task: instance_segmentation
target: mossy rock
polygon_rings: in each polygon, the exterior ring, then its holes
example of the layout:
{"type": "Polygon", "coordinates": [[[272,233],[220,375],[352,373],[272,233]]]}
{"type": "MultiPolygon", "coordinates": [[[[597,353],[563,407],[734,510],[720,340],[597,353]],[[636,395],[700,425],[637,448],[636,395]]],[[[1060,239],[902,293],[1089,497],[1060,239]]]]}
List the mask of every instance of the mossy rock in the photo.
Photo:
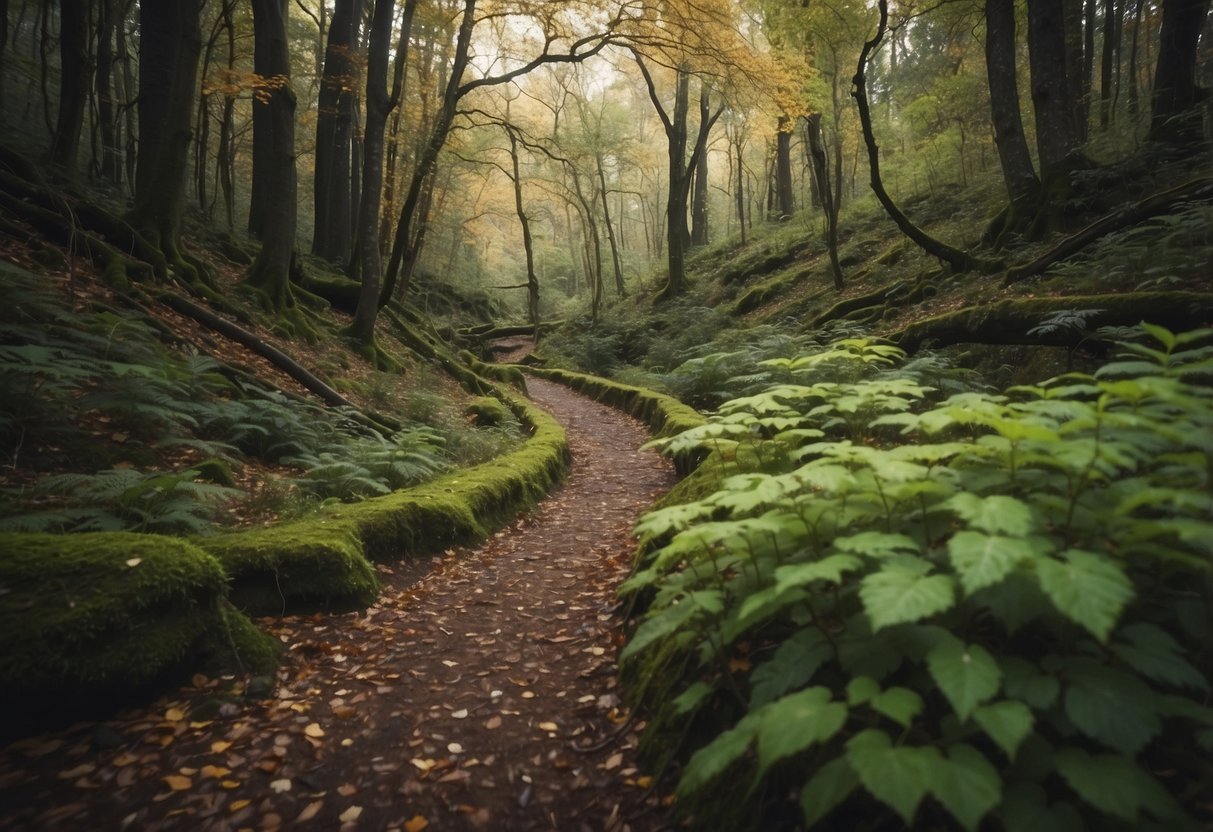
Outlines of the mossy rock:
{"type": "Polygon", "coordinates": [[[481,397],[469,404],[465,409],[465,414],[471,418],[474,424],[480,427],[497,427],[508,421],[511,415],[508,409],[497,399],[490,397],[481,397]]]}
{"type": "Polygon", "coordinates": [[[127,695],[130,691],[146,688],[207,656],[263,666],[273,658],[266,641],[243,615],[226,604],[227,577],[220,563],[196,546],[176,538],[128,533],[63,534],[0,534],[0,585],[5,591],[0,597],[0,706],[30,708],[40,713],[54,706],[75,707],[127,695]]]}

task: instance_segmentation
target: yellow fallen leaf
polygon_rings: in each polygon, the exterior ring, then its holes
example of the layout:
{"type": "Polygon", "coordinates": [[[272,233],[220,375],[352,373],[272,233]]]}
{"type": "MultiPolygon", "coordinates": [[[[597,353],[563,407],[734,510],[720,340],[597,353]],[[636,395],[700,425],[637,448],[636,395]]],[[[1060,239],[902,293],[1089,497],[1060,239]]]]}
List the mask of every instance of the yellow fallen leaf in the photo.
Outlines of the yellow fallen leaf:
{"type": "Polygon", "coordinates": [[[432,759],[413,758],[409,761],[413,766],[424,772],[431,770],[436,765],[436,761],[432,759]]]}
{"type": "Polygon", "coordinates": [[[404,825],[405,832],[421,832],[429,826],[428,820],[423,816],[417,815],[406,821],[404,825]]]}
{"type": "Polygon", "coordinates": [[[205,765],[201,768],[200,773],[203,778],[221,778],[231,773],[231,770],[225,767],[210,765],[205,765]]]}
{"type": "Polygon", "coordinates": [[[232,743],[228,741],[213,741],[210,747],[213,753],[222,753],[231,747],[232,743]]]}
{"type": "Polygon", "coordinates": [[[604,770],[611,770],[619,767],[623,761],[623,757],[621,753],[616,753],[607,759],[603,766],[604,770]]]}
{"type": "Polygon", "coordinates": [[[124,753],[115,758],[112,764],[116,767],[121,768],[129,765],[137,761],[139,759],[136,755],[129,753],[124,753]]]}
{"type": "Polygon", "coordinates": [[[177,791],[189,789],[192,787],[192,781],[190,777],[179,775],[171,775],[162,778],[172,791],[177,791]]]}
{"type": "Polygon", "coordinates": [[[228,779],[220,781],[220,786],[225,789],[231,790],[237,788],[241,785],[240,781],[228,779]]]}
{"type": "Polygon", "coordinates": [[[182,721],[185,717],[185,712],[178,708],[169,708],[165,713],[164,717],[166,721],[173,722],[177,722],[182,721]]]}
{"type": "Polygon", "coordinates": [[[554,732],[558,731],[558,726],[553,722],[547,721],[549,722],[544,722],[538,723],[537,727],[541,730],[549,732],[554,732]]]}
{"type": "Polygon", "coordinates": [[[351,806],[338,816],[343,823],[349,823],[357,820],[362,812],[362,807],[355,805],[356,806],[351,806]]]}
{"type": "Polygon", "coordinates": [[[237,812],[251,804],[251,801],[247,799],[241,799],[232,802],[229,807],[229,811],[233,813],[237,812]]]}
{"type": "Polygon", "coordinates": [[[325,732],[318,723],[311,723],[305,728],[304,733],[308,736],[314,738],[325,737],[325,732]]]}
{"type": "Polygon", "coordinates": [[[466,718],[469,714],[468,709],[460,709],[451,713],[451,717],[458,719],[462,719],[466,718]]]}
{"type": "Polygon", "coordinates": [[[138,557],[134,557],[124,561],[127,566],[132,568],[139,565],[141,563],[142,559],[138,557]]]}
{"type": "Polygon", "coordinates": [[[635,785],[640,788],[647,789],[652,785],[653,779],[651,776],[646,775],[636,778],[635,785]]]}

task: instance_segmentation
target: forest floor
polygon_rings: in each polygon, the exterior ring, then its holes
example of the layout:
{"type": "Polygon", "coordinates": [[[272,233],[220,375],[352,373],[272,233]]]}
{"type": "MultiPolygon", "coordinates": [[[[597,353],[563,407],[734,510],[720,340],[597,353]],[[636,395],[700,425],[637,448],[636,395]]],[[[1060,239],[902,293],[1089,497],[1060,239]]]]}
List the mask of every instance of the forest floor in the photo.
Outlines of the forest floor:
{"type": "Polygon", "coordinates": [[[617,652],[624,639],[615,589],[629,572],[634,546],[630,531],[639,514],[674,482],[673,470],[655,452],[638,450],[648,437],[641,423],[548,381],[528,379],[531,397],[564,424],[574,456],[569,480],[541,504],[479,547],[379,567],[385,586],[377,602],[362,613],[293,615],[258,622],[282,641],[286,652],[276,680],[194,677],[192,684],[142,709],[17,742],[0,751],[0,829],[266,829],[307,825],[329,829],[650,830],[667,826],[670,799],[636,761],[637,736],[643,724],[628,714],[615,689],[617,652]]]}

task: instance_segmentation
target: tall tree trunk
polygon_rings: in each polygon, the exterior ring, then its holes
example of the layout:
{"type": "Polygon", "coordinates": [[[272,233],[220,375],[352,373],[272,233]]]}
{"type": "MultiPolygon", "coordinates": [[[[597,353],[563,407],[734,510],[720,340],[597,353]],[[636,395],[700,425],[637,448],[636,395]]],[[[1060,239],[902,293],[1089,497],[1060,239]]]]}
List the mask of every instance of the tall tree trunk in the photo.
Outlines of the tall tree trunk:
{"type": "Polygon", "coordinates": [[[776,141],[775,182],[777,209],[780,217],[791,217],[794,212],[794,193],[792,177],[791,150],[791,124],[788,115],[780,115],[779,120],[776,141]]]}
{"type": "Polygon", "coordinates": [[[476,0],[463,0],[464,6],[452,64],[440,109],[436,116],[427,142],[418,157],[401,211],[379,301],[382,307],[390,301],[396,290],[396,283],[407,254],[409,258],[408,268],[404,270],[400,290],[406,291],[424,234],[415,232],[414,222],[421,206],[424,186],[431,175],[456,113],[460,83],[467,64],[472,32],[475,24],[476,0]]]}
{"type": "Polygon", "coordinates": [[[1095,34],[1097,15],[1097,0],[1084,0],[1081,21],[1081,84],[1078,112],[1078,120],[1084,127],[1090,123],[1090,110],[1093,94],[1095,48],[1095,34]]]}
{"type": "MultiPolygon", "coordinates": [[[[518,143],[518,138],[513,128],[507,123],[505,127],[509,142],[512,168],[512,181],[516,213],[521,227],[525,259],[526,274],[528,321],[537,327],[539,323],[539,284],[535,271],[533,242],[529,219],[524,209],[518,143]]],[[[507,102],[506,118],[509,119],[509,108],[507,102]]]]}
{"type": "MultiPolygon", "coordinates": [[[[708,165],[707,152],[699,154],[694,176],[691,215],[692,221],[690,242],[692,247],[705,246],[709,241],[708,218],[708,165]]],[[[700,89],[699,110],[701,122],[709,117],[709,86],[701,81],[700,89]]]]}
{"type": "Polygon", "coordinates": [[[70,177],[76,174],[84,112],[91,80],[91,70],[88,47],[89,37],[89,3],[85,0],[60,0],[60,62],[61,66],[57,120],[51,148],[51,160],[65,170],[70,177]]]}
{"type": "Polygon", "coordinates": [[[823,208],[827,223],[827,246],[835,288],[839,290],[843,289],[843,276],[838,253],[838,231],[837,227],[838,213],[835,207],[830,182],[821,126],[821,113],[811,113],[806,119],[806,134],[807,144],[814,174],[812,178],[817,188],[817,198],[823,208]]]}
{"type": "Polygon", "coordinates": [[[1035,112],[1036,140],[1042,180],[1051,180],[1054,174],[1064,170],[1072,154],[1076,153],[1080,143],[1068,78],[1067,46],[1062,3],[1052,0],[1028,0],[1028,37],[1032,98],[1035,112]]]}
{"type": "Polygon", "coordinates": [[[101,177],[115,186],[122,185],[122,167],[119,149],[120,131],[115,112],[115,56],[113,48],[115,20],[121,25],[121,15],[114,14],[121,9],[117,0],[98,0],[97,37],[95,86],[97,99],[98,123],[101,140],[101,155],[99,169],[101,177]]]}
{"type": "Polygon", "coordinates": [[[743,156],[744,148],[744,140],[739,128],[732,137],[731,145],[734,149],[735,161],[735,204],[739,225],[741,242],[743,246],[746,241],[746,225],[744,183],[745,181],[743,156]]]}
{"type": "Polygon", "coordinates": [[[609,209],[608,191],[605,177],[603,160],[600,154],[595,156],[604,221],[607,231],[608,241],[611,253],[616,290],[618,297],[626,297],[626,289],[624,281],[620,253],[609,209]]]}
{"type": "Polygon", "coordinates": [[[297,223],[297,189],[294,134],[296,99],[290,80],[291,65],[286,32],[287,0],[253,0],[255,62],[258,72],[269,85],[268,100],[259,101],[253,106],[263,109],[263,118],[254,124],[255,134],[258,128],[269,132],[262,137],[263,156],[261,160],[267,199],[263,202],[262,247],[245,281],[262,293],[268,306],[280,314],[294,305],[289,280],[297,223]]]}
{"type": "Polygon", "coordinates": [[[1140,110],[1140,89],[1138,65],[1138,51],[1139,37],[1144,0],[1134,0],[1134,19],[1128,68],[1129,85],[1128,92],[1128,111],[1136,128],[1136,120],[1140,110]]]}
{"type": "Polygon", "coordinates": [[[136,177],[137,163],[137,96],[132,96],[132,91],[136,89],[133,62],[127,46],[126,19],[134,0],[124,0],[123,11],[116,23],[115,34],[115,50],[118,62],[122,65],[122,71],[117,77],[119,99],[122,105],[125,117],[123,118],[125,179],[133,189],[136,177]]]}
{"type": "Polygon", "coordinates": [[[190,279],[198,278],[195,268],[187,262],[179,247],[180,223],[185,196],[191,121],[201,43],[199,20],[201,0],[179,0],[175,2],[145,2],[140,5],[140,61],[138,111],[139,145],[135,175],[135,200],[127,220],[164,253],[167,263],[190,279]]]}
{"type": "Polygon", "coordinates": [[[397,106],[402,96],[409,41],[417,0],[406,0],[398,43],[392,89],[389,96],[386,79],[391,32],[395,5],[394,0],[375,0],[369,43],[366,88],[366,124],[363,142],[363,169],[359,219],[357,223],[357,239],[355,247],[361,284],[358,304],[350,330],[352,336],[365,344],[372,343],[375,322],[379,307],[378,301],[381,278],[381,253],[379,239],[380,196],[384,177],[384,135],[388,116],[397,106]]]}
{"type": "Polygon", "coordinates": [[[1104,0],[1103,33],[1100,80],[1100,106],[1099,121],[1101,130],[1106,131],[1110,125],[1112,117],[1113,88],[1113,71],[1116,59],[1116,47],[1119,37],[1119,14],[1114,0],[1104,0]]]}
{"type": "Polygon", "coordinates": [[[1067,85],[1067,97],[1070,109],[1070,117],[1078,144],[1085,143],[1088,137],[1088,120],[1090,104],[1091,86],[1084,76],[1083,0],[1061,0],[1062,10],[1063,32],[1065,43],[1065,77],[1067,85]]]}
{"type": "Polygon", "coordinates": [[[1012,206],[1026,207],[1036,201],[1039,191],[1039,181],[1034,170],[1022,123],[1015,62],[1015,20],[1013,0],[986,0],[986,58],[992,120],[996,145],[1009,200],[1012,206]]]}
{"type": "Polygon", "coordinates": [[[1198,142],[1202,135],[1202,118],[1195,106],[1207,98],[1209,90],[1196,86],[1196,60],[1198,43],[1209,10],[1210,0],[1163,0],[1162,9],[1163,15],[1153,93],[1153,108],[1149,138],[1153,141],[1175,145],[1183,145],[1198,142]]]}
{"type": "Polygon", "coordinates": [[[350,166],[350,146],[353,88],[356,76],[354,48],[361,0],[337,0],[335,11],[330,25],[317,107],[315,176],[313,184],[314,198],[314,221],[312,253],[335,262],[343,260],[349,254],[350,166]]]}

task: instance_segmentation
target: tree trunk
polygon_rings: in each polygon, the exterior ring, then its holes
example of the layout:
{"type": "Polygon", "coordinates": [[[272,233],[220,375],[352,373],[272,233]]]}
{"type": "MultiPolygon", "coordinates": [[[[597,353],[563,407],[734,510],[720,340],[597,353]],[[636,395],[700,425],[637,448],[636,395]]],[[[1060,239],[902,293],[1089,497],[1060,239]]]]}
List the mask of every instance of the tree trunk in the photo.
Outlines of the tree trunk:
{"type": "Polygon", "coordinates": [[[1119,39],[1119,14],[1114,0],[1104,0],[1104,14],[1100,80],[1100,109],[1099,120],[1101,130],[1105,131],[1109,128],[1112,118],[1113,89],[1113,70],[1116,58],[1116,46],[1119,39]]]}
{"type": "Polygon", "coordinates": [[[1055,173],[1064,171],[1072,154],[1076,152],[1080,144],[1068,79],[1067,46],[1062,4],[1054,0],[1028,0],[1028,36],[1032,97],[1035,112],[1036,140],[1042,180],[1051,180],[1055,173]]]}
{"type": "Polygon", "coordinates": [[[361,281],[358,304],[350,330],[351,336],[365,344],[371,344],[379,306],[378,302],[382,268],[378,221],[384,176],[384,135],[388,116],[397,106],[403,94],[404,78],[410,34],[417,0],[406,0],[398,43],[391,95],[388,94],[386,79],[391,30],[395,5],[394,0],[376,0],[369,41],[366,89],[366,124],[363,142],[363,169],[360,208],[355,249],[361,281]]]}
{"type": "Polygon", "coordinates": [[[313,184],[314,198],[314,221],[312,253],[334,262],[343,261],[349,254],[350,160],[351,110],[356,71],[354,49],[361,0],[338,0],[330,25],[317,106],[315,175],[313,184]]]}
{"type": "Polygon", "coordinates": [[[821,127],[821,113],[813,113],[806,117],[806,132],[807,144],[814,174],[813,179],[817,187],[817,198],[822,206],[827,222],[827,247],[830,259],[835,288],[839,290],[843,289],[843,276],[838,253],[837,212],[833,200],[821,127]]]}
{"type": "MultiPolygon", "coordinates": [[[[521,227],[525,258],[528,298],[528,319],[532,325],[539,326],[539,284],[535,273],[533,243],[530,227],[529,219],[524,209],[518,143],[518,138],[513,128],[507,124],[506,130],[510,145],[510,152],[512,167],[512,180],[516,214],[521,227]]],[[[507,104],[506,118],[509,118],[509,109],[507,104]]]]}
{"type": "Polygon", "coordinates": [[[1128,68],[1129,85],[1128,92],[1128,111],[1136,129],[1136,120],[1140,110],[1140,92],[1138,64],[1138,46],[1144,0],[1135,0],[1134,7],[1134,20],[1128,68]]]}
{"type": "Polygon", "coordinates": [[[1149,138],[1153,141],[1179,146],[1200,142],[1203,133],[1201,113],[1194,107],[1207,98],[1209,91],[1196,85],[1196,62],[1199,40],[1209,9],[1209,0],[1164,0],[1162,7],[1163,14],[1153,93],[1153,108],[1149,138]]]}
{"type": "Polygon", "coordinates": [[[626,297],[626,289],[624,281],[620,253],[609,209],[608,191],[605,177],[603,161],[600,155],[596,155],[595,159],[597,168],[604,222],[607,230],[608,241],[611,253],[616,290],[618,297],[626,297]]]}
{"type": "Polygon", "coordinates": [[[791,152],[791,130],[790,119],[785,115],[781,115],[779,119],[776,142],[775,179],[776,205],[780,218],[791,217],[794,212],[794,194],[792,178],[791,152]]]}
{"type": "Polygon", "coordinates": [[[1076,143],[1080,145],[1086,142],[1088,135],[1088,121],[1091,85],[1084,76],[1083,0],[1061,0],[1062,8],[1063,31],[1065,42],[1065,74],[1067,99],[1070,110],[1070,119],[1075,133],[1076,143]]]}
{"type": "Polygon", "coordinates": [[[1015,56],[1015,21],[1013,0],[986,0],[986,56],[992,120],[998,153],[1009,200],[1012,206],[1026,206],[1034,203],[1039,192],[1039,181],[1035,172],[1023,129],[1016,77],[1015,56]]]}
{"type": "MultiPolygon", "coordinates": [[[[223,198],[227,226],[229,230],[234,230],[234,185],[233,168],[234,154],[233,143],[235,98],[225,93],[224,109],[220,125],[220,133],[217,154],[216,176],[223,198]]],[[[225,2],[222,7],[223,22],[227,33],[227,67],[229,72],[234,70],[235,63],[235,34],[232,16],[234,3],[225,2]]]]}
{"type": "Polygon", "coordinates": [[[287,3],[283,0],[252,0],[255,46],[255,62],[264,81],[269,84],[268,100],[255,102],[254,108],[263,110],[263,119],[254,122],[255,142],[258,128],[266,132],[260,137],[263,154],[261,161],[263,181],[271,198],[263,202],[262,247],[245,281],[262,293],[268,307],[280,313],[293,306],[289,279],[297,222],[297,190],[294,137],[294,123],[296,100],[290,79],[291,66],[286,31],[287,3]]]}
{"type": "Polygon", "coordinates": [[[60,0],[60,35],[59,40],[61,65],[58,112],[51,149],[51,161],[62,167],[69,177],[75,177],[86,101],[91,80],[91,70],[88,47],[89,37],[89,3],[85,0],[60,0]]]}
{"type": "Polygon", "coordinates": [[[97,42],[97,64],[95,78],[95,86],[97,101],[97,114],[101,145],[101,156],[98,167],[101,177],[115,186],[121,186],[123,180],[119,146],[120,132],[115,112],[114,79],[115,58],[113,46],[113,32],[116,16],[121,26],[121,15],[115,15],[116,0],[98,0],[97,42]]]}
{"type": "Polygon", "coordinates": [[[744,183],[745,181],[743,160],[744,142],[739,128],[733,136],[732,143],[735,153],[735,204],[739,225],[741,242],[743,246],[746,241],[746,225],[744,183]]]}
{"type": "Polygon", "coordinates": [[[135,200],[127,221],[164,254],[168,265],[182,271],[191,281],[199,276],[179,250],[179,231],[185,195],[191,120],[201,46],[199,22],[200,0],[179,0],[171,3],[144,2],[140,6],[140,62],[138,106],[139,146],[135,176],[135,200]]]}
{"type": "MultiPolygon", "coordinates": [[[[1093,92],[1094,70],[1096,15],[1097,0],[1084,0],[1080,25],[1081,31],[1081,85],[1078,112],[1079,123],[1086,127],[1090,122],[1090,109],[1093,92]]],[[[1084,129],[1084,142],[1086,137],[1084,129]]]]}
{"type": "MultiPolygon", "coordinates": [[[[706,152],[700,154],[695,169],[691,212],[692,222],[690,242],[692,247],[706,246],[709,240],[708,219],[708,161],[706,152]]],[[[701,122],[709,117],[709,86],[701,82],[700,89],[699,110],[701,122]]]]}

